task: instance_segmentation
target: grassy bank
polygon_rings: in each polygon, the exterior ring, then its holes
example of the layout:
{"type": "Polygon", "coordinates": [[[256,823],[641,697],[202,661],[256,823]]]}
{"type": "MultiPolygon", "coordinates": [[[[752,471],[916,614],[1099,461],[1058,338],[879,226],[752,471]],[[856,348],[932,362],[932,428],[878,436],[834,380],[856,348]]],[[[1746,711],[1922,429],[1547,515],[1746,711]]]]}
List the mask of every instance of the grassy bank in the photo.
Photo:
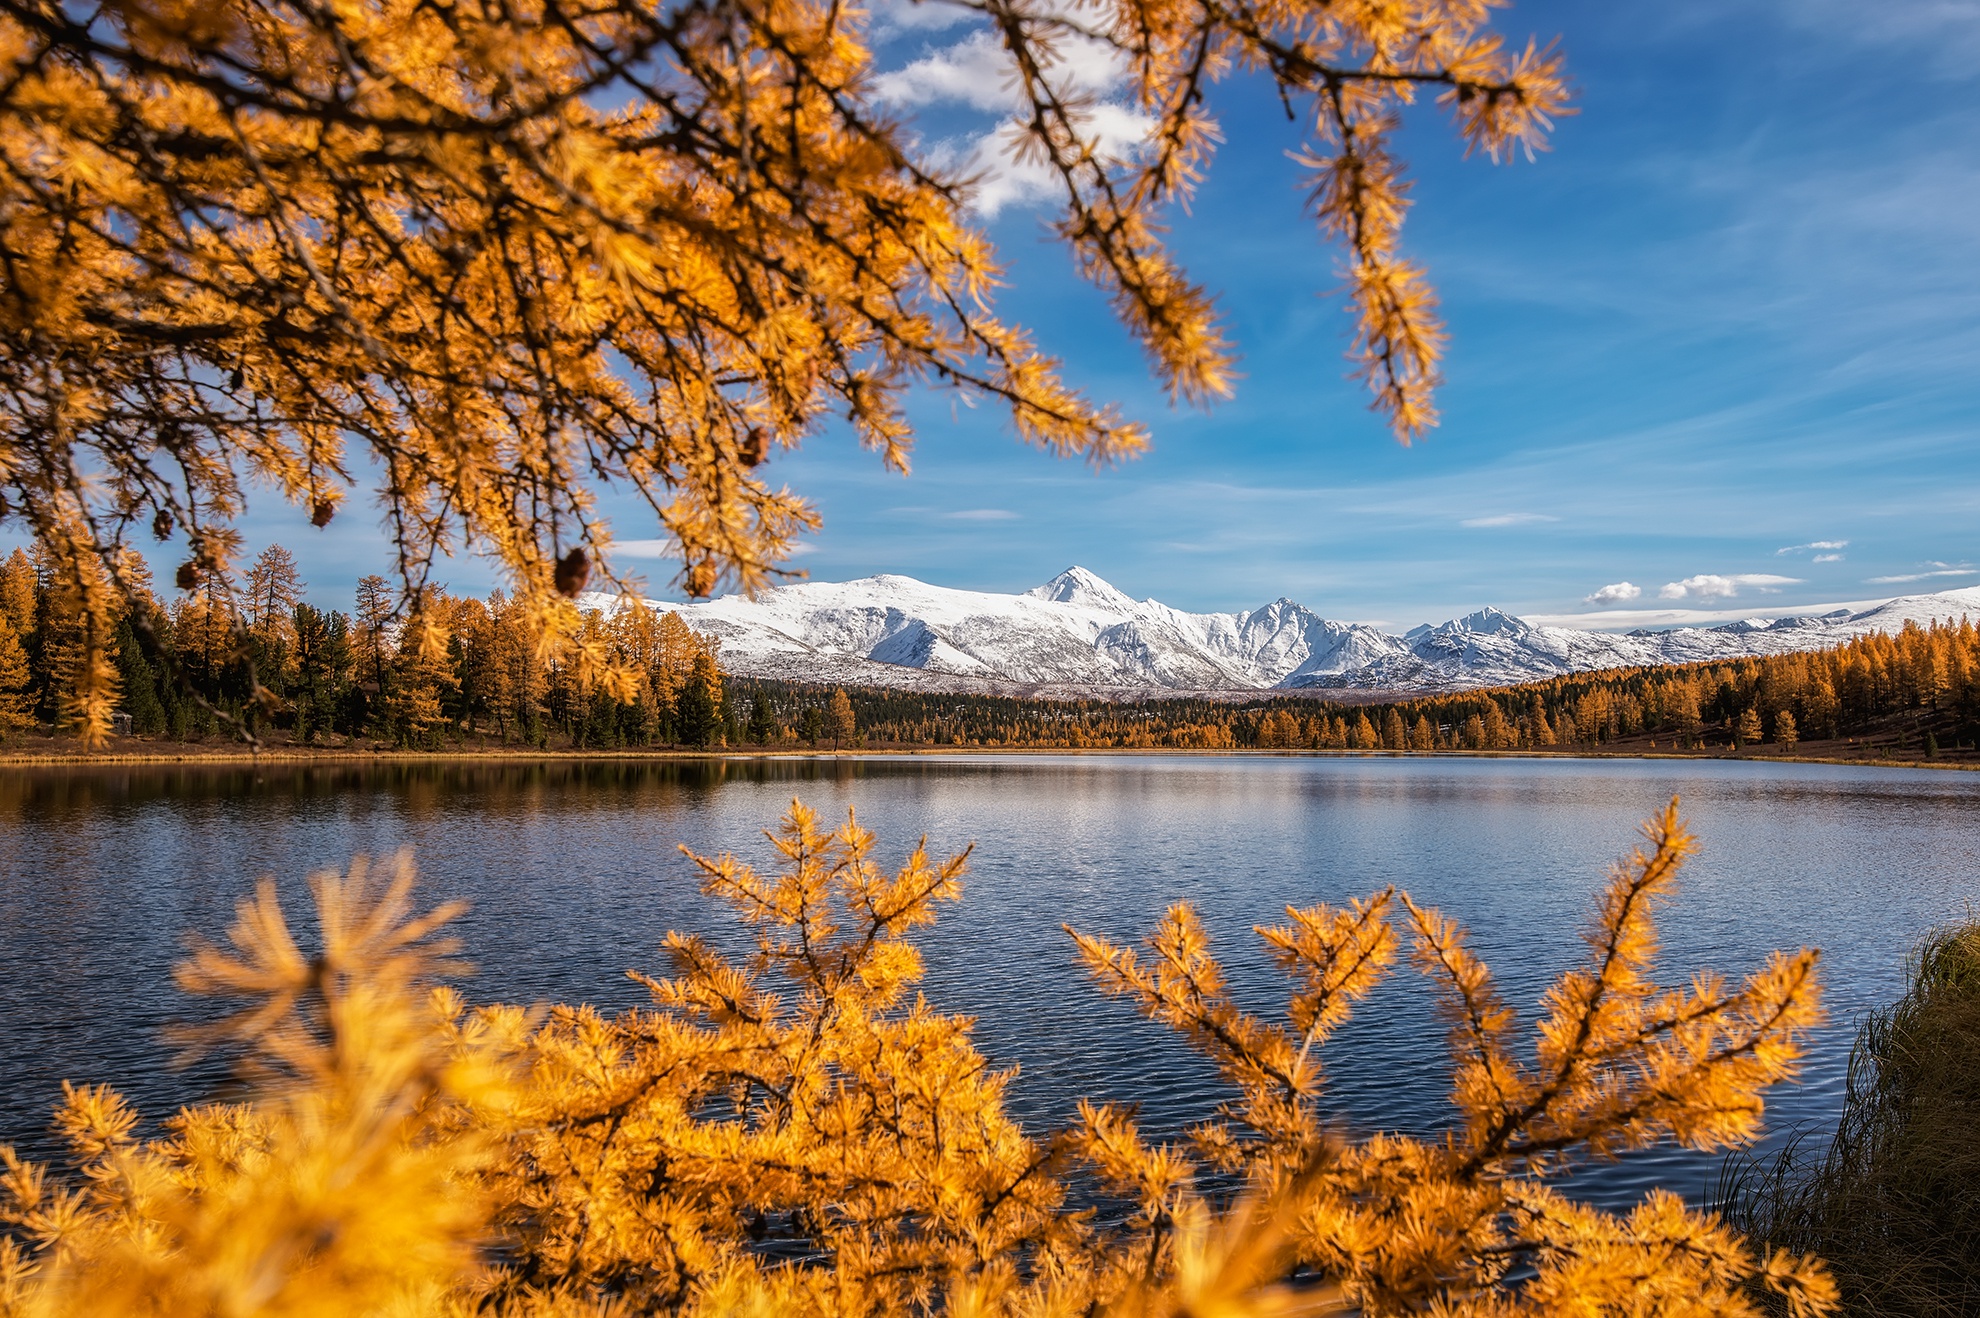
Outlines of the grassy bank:
{"type": "Polygon", "coordinates": [[[1721,1211],[1746,1235],[1798,1253],[1817,1253],[1833,1267],[1851,1318],[1943,1318],[1980,1313],[1980,920],[1970,920],[1929,936],[1913,961],[1909,990],[1898,1003],[1863,1023],[1851,1057],[1844,1115],[1825,1147],[1803,1138],[1771,1161],[1730,1161],[1721,1185],[1721,1211]]]}

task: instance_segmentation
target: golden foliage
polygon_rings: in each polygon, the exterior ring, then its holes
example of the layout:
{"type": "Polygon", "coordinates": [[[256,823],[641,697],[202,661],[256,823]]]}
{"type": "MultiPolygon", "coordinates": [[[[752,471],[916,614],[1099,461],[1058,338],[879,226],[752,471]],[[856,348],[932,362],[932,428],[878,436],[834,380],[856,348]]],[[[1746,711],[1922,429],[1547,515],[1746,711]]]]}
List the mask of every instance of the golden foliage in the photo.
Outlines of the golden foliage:
{"type": "Polygon", "coordinates": [[[32,726],[34,721],[28,691],[31,679],[28,659],[21,642],[21,638],[11,619],[11,610],[0,608],[0,741],[32,726]]]}
{"type": "Polygon", "coordinates": [[[188,1108],[172,1121],[167,1138],[142,1144],[132,1137],[137,1115],[107,1088],[68,1087],[56,1123],[83,1171],[77,1188],[53,1186],[42,1170],[1,1149],[0,1219],[33,1251],[32,1263],[11,1241],[0,1264],[0,1311],[11,1315],[275,1314],[342,1316],[366,1312],[440,1312],[477,1263],[485,1199],[472,1176],[494,1148],[485,1119],[461,1120],[455,1114],[504,1096],[506,1079],[481,1052],[448,1047],[444,1005],[423,986],[446,950],[427,937],[452,911],[411,915],[412,865],[403,854],[379,880],[359,861],[347,876],[320,874],[313,883],[321,916],[321,950],[307,957],[297,947],[269,883],[239,908],[230,951],[202,947],[180,972],[180,984],[195,992],[232,995],[248,1004],[207,1036],[252,1042],[261,1080],[253,1104],[188,1108]]]}
{"type": "MultiPolygon", "coordinates": [[[[92,619],[105,607],[78,565],[94,558],[121,584],[119,547],[138,529],[187,539],[181,589],[228,574],[249,482],[262,481],[328,523],[366,463],[376,463],[402,583],[416,604],[435,559],[468,548],[504,563],[531,628],[554,653],[581,629],[570,603],[611,543],[594,498],[608,484],[642,499],[680,554],[689,593],[767,582],[814,511],[762,477],[763,462],[838,415],[890,465],[906,468],[911,438],[902,396],[918,380],[997,400],[1027,443],[1104,463],[1144,447],[1146,431],[1063,384],[1057,364],[988,309],[1001,268],[965,213],[970,181],[925,164],[877,102],[863,10],[814,0],[727,0],[669,7],[640,0],[549,0],[529,5],[131,0],[78,21],[56,0],[7,0],[0,17],[0,467],[10,514],[51,545],[92,619]]],[[[1231,70],[1254,70],[1307,106],[1313,203],[1323,230],[1343,242],[1359,364],[1399,436],[1425,429],[1442,334],[1423,273],[1397,253],[1406,189],[1386,143],[1418,91],[1437,92],[1466,144],[1497,157],[1536,147],[1566,98],[1557,56],[1509,49],[1489,28],[1490,0],[1095,1],[961,0],[1004,43],[1022,100],[1018,144],[1064,184],[1063,236],[1177,395],[1202,399],[1229,392],[1232,359],[1207,295],[1164,250],[1160,216],[1201,178],[1217,135],[1205,92],[1231,70]],[[1099,42],[1126,68],[1133,106],[1154,124],[1147,147],[1125,160],[1105,152],[1089,106],[1055,72],[1072,42],[1099,42]]],[[[75,721],[95,736],[109,696],[92,676],[75,721]]]]}
{"type": "Polygon", "coordinates": [[[1530,1057],[1522,1057],[1513,1015],[1453,923],[1390,889],[1344,907],[1297,908],[1260,935],[1294,986],[1283,1023],[1238,1009],[1190,908],[1175,907],[1138,951],[1075,935],[1098,981],[1215,1059],[1232,1096],[1181,1144],[1150,1144],[1125,1108],[1082,1103],[1077,1124],[1042,1141],[1024,1133],[1002,1108],[1012,1071],[993,1070],[970,1041],[971,1020],[939,1013],[916,991],[923,962],[909,935],[959,894],[967,853],[935,862],[922,842],[891,874],[873,862],[874,838],[851,818],[833,833],[796,802],[774,835],[778,872],[696,855],[705,891],[735,909],[753,946],[738,958],[700,936],[668,935],[669,978],[643,977],[653,1004],[611,1017],[590,1007],[464,1009],[452,992],[427,987],[450,950],[433,936],[451,910],[413,917],[403,856],[380,886],[363,866],[316,878],[322,952],[301,952],[268,885],[241,907],[229,952],[202,946],[180,974],[188,989],[239,996],[247,1005],[201,1039],[248,1046],[259,1069],[255,1102],[182,1112],[165,1140],[136,1142],[133,1113],[105,1089],[71,1089],[57,1121],[84,1172],[72,1187],[6,1153],[0,1187],[0,1315],[338,1313],[1177,1315],[1757,1315],[1770,1302],[1807,1316],[1834,1312],[1833,1286],[1815,1261],[1755,1251],[1718,1221],[1660,1190],[1621,1217],[1569,1200],[1555,1184],[1573,1161],[1668,1140],[1719,1148],[1759,1131],[1761,1089],[1795,1074],[1801,1035],[1819,1018],[1811,952],[1779,956],[1735,987],[1707,973],[1681,989],[1656,986],[1654,918],[1692,845],[1673,805],[1645,826],[1648,844],[1615,868],[1589,926],[1587,958],[1546,993],[1530,1057]],[[1380,1131],[1355,1140],[1321,1125],[1319,1049],[1396,962],[1404,942],[1441,991],[1450,1022],[1455,1125],[1434,1139],[1380,1131]],[[1110,1226],[1073,1202],[1096,1185],[1133,1210],[1110,1226]]]}

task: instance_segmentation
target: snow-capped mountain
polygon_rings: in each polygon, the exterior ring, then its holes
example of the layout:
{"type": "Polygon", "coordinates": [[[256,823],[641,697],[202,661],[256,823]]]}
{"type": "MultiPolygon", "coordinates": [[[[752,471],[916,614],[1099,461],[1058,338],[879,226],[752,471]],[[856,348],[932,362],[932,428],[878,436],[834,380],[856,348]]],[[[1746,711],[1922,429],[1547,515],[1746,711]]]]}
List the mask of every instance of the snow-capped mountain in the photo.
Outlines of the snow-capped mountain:
{"type": "MultiPolygon", "coordinates": [[[[1825,648],[1867,631],[1898,631],[1905,622],[1980,616],[1980,587],[1894,599],[1866,610],[1621,635],[1535,625],[1492,608],[1397,637],[1369,626],[1331,621],[1284,597],[1249,612],[1194,614],[1131,598],[1089,571],[1076,566],[1023,595],[1006,595],[939,588],[905,576],[884,575],[843,583],[805,583],[695,604],[665,604],[696,630],[720,638],[723,666],[735,674],[803,681],[1037,694],[1229,691],[1272,689],[1444,690],[1524,681],[1601,668],[1691,661],[1825,648]]],[[[591,596],[586,603],[610,608],[610,597],[591,596]]]]}

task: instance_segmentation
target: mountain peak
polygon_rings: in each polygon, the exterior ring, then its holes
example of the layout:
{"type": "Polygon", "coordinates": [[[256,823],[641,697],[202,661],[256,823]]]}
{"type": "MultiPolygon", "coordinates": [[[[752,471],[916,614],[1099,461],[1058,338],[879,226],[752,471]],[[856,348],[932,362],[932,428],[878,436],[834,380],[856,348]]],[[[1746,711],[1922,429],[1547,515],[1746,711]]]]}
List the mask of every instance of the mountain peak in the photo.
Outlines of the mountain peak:
{"type": "Polygon", "coordinates": [[[1488,606],[1460,619],[1455,619],[1430,630],[1440,632],[1519,636],[1530,632],[1533,628],[1525,620],[1488,606]]]}
{"type": "Polygon", "coordinates": [[[1074,564],[1046,583],[1027,592],[1029,596],[1053,602],[1090,605],[1119,609],[1131,609],[1135,603],[1130,597],[1088,569],[1074,564]]]}

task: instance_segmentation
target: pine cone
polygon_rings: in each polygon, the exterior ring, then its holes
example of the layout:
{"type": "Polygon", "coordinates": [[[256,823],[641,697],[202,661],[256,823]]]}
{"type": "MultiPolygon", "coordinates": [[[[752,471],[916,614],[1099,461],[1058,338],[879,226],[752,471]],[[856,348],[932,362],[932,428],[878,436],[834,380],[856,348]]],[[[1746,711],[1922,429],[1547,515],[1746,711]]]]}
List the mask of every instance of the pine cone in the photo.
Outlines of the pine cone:
{"type": "Polygon", "coordinates": [[[554,576],[554,584],[558,593],[568,598],[577,596],[584,588],[591,572],[591,564],[583,548],[575,548],[558,562],[554,576]]]}

